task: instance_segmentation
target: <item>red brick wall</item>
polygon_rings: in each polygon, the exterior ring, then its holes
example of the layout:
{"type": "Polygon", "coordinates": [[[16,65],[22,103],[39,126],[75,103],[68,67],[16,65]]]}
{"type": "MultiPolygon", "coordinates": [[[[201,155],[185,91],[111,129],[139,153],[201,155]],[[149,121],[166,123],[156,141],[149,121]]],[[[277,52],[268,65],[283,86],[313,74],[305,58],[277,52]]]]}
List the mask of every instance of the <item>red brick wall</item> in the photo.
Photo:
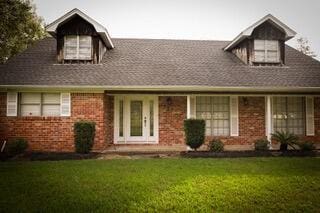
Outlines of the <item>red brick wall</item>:
{"type": "Polygon", "coordinates": [[[74,139],[73,128],[74,122],[81,120],[88,120],[96,122],[96,135],[93,150],[100,150],[104,148],[105,133],[104,110],[104,94],[76,93],[71,94],[72,101],[71,117],[6,117],[6,93],[0,93],[0,140],[12,137],[22,137],[27,139],[29,143],[29,149],[35,151],[56,151],[63,152],[67,151],[70,152],[74,151],[74,139]]]}
{"type": "MultiPolygon", "coordinates": [[[[113,144],[113,133],[114,129],[113,122],[114,111],[113,107],[114,101],[114,97],[106,94],[76,93],[72,94],[72,117],[6,117],[6,93],[0,93],[0,140],[10,137],[25,137],[29,142],[31,151],[74,151],[74,144],[73,125],[75,121],[82,120],[91,120],[96,122],[96,135],[95,139],[94,150],[103,150],[109,144],[113,144]]],[[[265,97],[239,97],[239,137],[220,137],[225,144],[230,145],[252,144],[257,139],[265,137],[265,97]]],[[[187,98],[183,96],[159,96],[159,145],[174,145],[179,144],[183,145],[185,143],[184,139],[183,122],[186,117],[187,103],[187,98]],[[172,100],[168,102],[168,97],[172,100]]],[[[314,141],[320,142],[320,97],[314,99],[315,105],[315,127],[316,137],[307,137],[314,141]]],[[[206,139],[207,143],[213,137],[207,137],[206,139]]]]}
{"type": "Polygon", "coordinates": [[[246,96],[248,97],[240,96],[239,99],[239,136],[235,137],[227,136],[229,137],[207,137],[206,141],[208,142],[214,138],[219,138],[227,145],[249,145],[253,143],[257,139],[266,137],[265,128],[265,97],[260,97],[246,96]]]}
{"type": "Polygon", "coordinates": [[[105,137],[106,145],[110,145],[113,144],[114,140],[114,96],[108,96],[106,93],[105,96],[105,117],[106,133],[105,137]]]}
{"type": "Polygon", "coordinates": [[[183,123],[186,118],[187,108],[187,98],[184,96],[160,96],[159,99],[159,145],[164,145],[185,144],[184,137],[183,123]],[[167,98],[171,98],[171,103],[169,106],[167,98]]]}

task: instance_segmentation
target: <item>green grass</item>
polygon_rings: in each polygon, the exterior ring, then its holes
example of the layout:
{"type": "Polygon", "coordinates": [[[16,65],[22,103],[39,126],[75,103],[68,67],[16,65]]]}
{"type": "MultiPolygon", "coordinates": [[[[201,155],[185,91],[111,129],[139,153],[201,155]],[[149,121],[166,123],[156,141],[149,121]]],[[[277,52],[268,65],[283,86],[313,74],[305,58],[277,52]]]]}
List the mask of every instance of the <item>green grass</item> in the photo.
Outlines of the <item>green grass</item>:
{"type": "Polygon", "coordinates": [[[19,211],[26,212],[34,211],[41,212],[90,212],[94,211],[103,212],[148,212],[152,211],[203,212],[277,212],[281,211],[300,212],[320,212],[320,158],[241,158],[239,159],[150,159],[128,160],[93,160],[71,161],[41,162],[16,162],[0,163],[0,212],[7,212],[19,211]]]}

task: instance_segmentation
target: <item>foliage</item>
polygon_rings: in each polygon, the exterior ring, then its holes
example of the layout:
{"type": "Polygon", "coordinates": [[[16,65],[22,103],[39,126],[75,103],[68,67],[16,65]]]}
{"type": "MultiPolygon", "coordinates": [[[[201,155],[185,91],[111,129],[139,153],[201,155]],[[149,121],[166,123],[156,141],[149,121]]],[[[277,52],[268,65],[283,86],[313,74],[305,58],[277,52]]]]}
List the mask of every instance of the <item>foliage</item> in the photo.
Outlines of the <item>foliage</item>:
{"type": "Polygon", "coordinates": [[[213,140],[209,142],[209,150],[215,152],[222,152],[224,150],[224,146],[223,142],[219,139],[213,139],[213,140]]]}
{"type": "Polygon", "coordinates": [[[75,138],[75,142],[76,152],[79,153],[89,153],[91,150],[94,142],[95,132],[95,124],[94,122],[84,121],[79,121],[81,122],[76,122],[74,125],[75,138]]]}
{"type": "Polygon", "coordinates": [[[191,148],[196,150],[198,148],[204,143],[205,135],[205,121],[201,119],[186,119],[184,122],[184,128],[186,140],[186,144],[191,147],[191,148]]]}
{"type": "Polygon", "coordinates": [[[23,138],[13,138],[15,139],[10,139],[6,145],[5,150],[6,151],[8,155],[15,155],[23,153],[28,147],[28,141],[23,138]]]}
{"type": "Polygon", "coordinates": [[[45,35],[45,31],[42,23],[42,19],[36,15],[34,7],[29,0],[2,0],[0,3],[0,15],[1,19],[0,24],[0,63],[4,63],[8,59],[14,55],[26,49],[30,45],[32,45],[35,41],[44,37],[45,35]]]}
{"type": "Polygon", "coordinates": [[[312,51],[307,38],[306,38],[301,37],[297,39],[298,46],[297,47],[298,50],[306,55],[313,57],[317,57],[317,55],[312,51]]]}
{"type": "Polygon", "coordinates": [[[287,149],[288,145],[295,149],[294,145],[297,143],[298,137],[292,133],[283,131],[276,131],[276,132],[272,134],[272,138],[280,143],[280,150],[282,151],[286,151],[287,149]]]}
{"type": "Polygon", "coordinates": [[[268,150],[269,148],[269,141],[267,139],[263,138],[264,139],[259,139],[254,142],[255,150],[262,151],[268,150]]]}
{"type": "Polygon", "coordinates": [[[77,160],[49,162],[2,162],[0,168],[0,208],[2,212],[66,212],[125,212],[247,212],[319,212],[320,206],[319,197],[320,175],[320,158],[298,158],[294,157],[288,158],[279,157],[275,158],[250,158],[208,159],[204,158],[190,159],[183,158],[177,159],[136,159],[92,160],[77,160]]]}
{"type": "Polygon", "coordinates": [[[297,144],[301,150],[306,151],[310,151],[315,150],[316,147],[315,146],[313,142],[309,141],[300,141],[302,142],[298,142],[297,144]]]}

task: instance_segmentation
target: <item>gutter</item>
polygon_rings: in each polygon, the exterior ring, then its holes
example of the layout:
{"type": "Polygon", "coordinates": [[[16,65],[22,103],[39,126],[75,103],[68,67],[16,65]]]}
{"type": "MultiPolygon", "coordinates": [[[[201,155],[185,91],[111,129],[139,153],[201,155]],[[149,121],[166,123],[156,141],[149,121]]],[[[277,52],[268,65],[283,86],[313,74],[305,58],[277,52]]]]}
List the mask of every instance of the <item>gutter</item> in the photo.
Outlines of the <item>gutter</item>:
{"type": "Polygon", "coordinates": [[[162,91],[173,92],[177,91],[186,92],[256,92],[299,92],[304,93],[302,92],[320,93],[320,87],[223,87],[201,86],[189,86],[185,85],[177,86],[139,86],[135,85],[131,86],[101,86],[91,85],[85,86],[77,85],[73,86],[59,85],[0,85],[0,91],[17,91],[26,90],[31,91],[48,90],[71,91],[89,91],[93,92],[116,91],[162,91]]]}

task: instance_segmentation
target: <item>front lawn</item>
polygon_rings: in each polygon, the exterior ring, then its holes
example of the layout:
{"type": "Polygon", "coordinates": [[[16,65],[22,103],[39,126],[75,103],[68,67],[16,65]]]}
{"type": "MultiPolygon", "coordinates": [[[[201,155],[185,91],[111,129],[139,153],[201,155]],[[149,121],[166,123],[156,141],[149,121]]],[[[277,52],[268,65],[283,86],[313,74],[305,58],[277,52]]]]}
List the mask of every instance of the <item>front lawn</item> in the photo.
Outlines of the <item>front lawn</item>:
{"type": "Polygon", "coordinates": [[[295,212],[317,212],[320,208],[320,158],[242,158],[238,159],[150,159],[128,160],[95,160],[40,162],[14,162],[0,163],[0,212],[20,211],[27,212],[33,211],[42,212],[50,211],[61,212],[90,212],[94,211],[107,212],[181,211],[226,212],[258,212],[288,211],[295,212]]]}

